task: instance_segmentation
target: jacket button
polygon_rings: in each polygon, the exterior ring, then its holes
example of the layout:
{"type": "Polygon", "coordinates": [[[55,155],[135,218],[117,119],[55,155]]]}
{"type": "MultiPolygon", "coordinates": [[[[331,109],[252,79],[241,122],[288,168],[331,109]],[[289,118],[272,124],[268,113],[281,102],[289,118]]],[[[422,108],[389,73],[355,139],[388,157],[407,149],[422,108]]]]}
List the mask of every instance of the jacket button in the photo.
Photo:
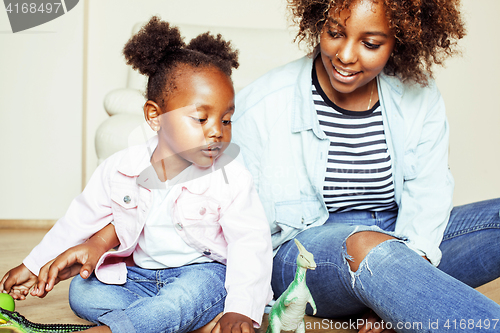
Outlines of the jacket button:
{"type": "Polygon", "coordinates": [[[182,230],[183,228],[182,224],[181,223],[177,223],[176,226],[176,227],[178,230],[182,230]]]}
{"type": "Polygon", "coordinates": [[[124,197],[123,200],[124,202],[128,204],[129,202],[130,204],[131,200],[130,195],[129,197],[128,195],[124,197]]]}
{"type": "Polygon", "coordinates": [[[205,207],[201,207],[199,211],[199,212],[200,215],[204,215],[206,212],[206,208],[205,207]]]}
{"type": "Polygon", "coordinates": [[[209,249],[205,249],[203,252],[203,254],[207,256],[210,255],[211,255],[211,251],[209,249]]]}

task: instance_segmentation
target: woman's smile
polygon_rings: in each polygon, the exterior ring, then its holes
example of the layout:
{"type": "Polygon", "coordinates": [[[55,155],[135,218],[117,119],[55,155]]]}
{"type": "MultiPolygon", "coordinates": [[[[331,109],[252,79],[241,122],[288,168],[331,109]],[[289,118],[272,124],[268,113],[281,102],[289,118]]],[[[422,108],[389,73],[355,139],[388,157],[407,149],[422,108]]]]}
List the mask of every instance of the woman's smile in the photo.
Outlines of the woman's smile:
{"type": "Polygon", "coordinates": [[[357,76],[362,73],[360,71],[346,70],[340,68],[332,64],[333,72],[334,73],[332,73],[336,80],[343,83],[348,84],[357,79],[357,76]]]}

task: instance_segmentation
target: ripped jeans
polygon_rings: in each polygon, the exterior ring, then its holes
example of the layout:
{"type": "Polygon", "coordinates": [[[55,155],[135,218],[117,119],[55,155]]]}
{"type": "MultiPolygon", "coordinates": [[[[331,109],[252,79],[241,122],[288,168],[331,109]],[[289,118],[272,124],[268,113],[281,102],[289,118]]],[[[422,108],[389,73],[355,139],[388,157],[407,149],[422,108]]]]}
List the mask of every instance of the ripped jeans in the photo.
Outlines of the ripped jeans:
{"type": "MultiPolygon", "coordinates": [[[[440,265],[436,268],[411,249],[400,239],[389,240],[374,247],[361,263],[356,273],[350,270],[345,249],[345,241],[352,233],[368,230],[390,233],[394,230],[397,212],[369,212],[365,211],[332,213],[324,225],[305,230],[296,237],[313,256],[318,268],[307,272],[307,284],[317,306],[317,317],[336,318],[362,314],[371,308],[386,324],[385,328],[391,328],[399,332],[436,332],[465,331],[500,332],[500,306],[472,288],[500,277],[500,198],[453,208],[440,248],[443,255],[440,265]]],[[[298,249],[291,240],[282,245],[275,257],[273,266],[272,287],[277,298],[294,278],[298,249]]],[[[308,304],[307,313],[312,314],[311,308],[308,304]]]]}

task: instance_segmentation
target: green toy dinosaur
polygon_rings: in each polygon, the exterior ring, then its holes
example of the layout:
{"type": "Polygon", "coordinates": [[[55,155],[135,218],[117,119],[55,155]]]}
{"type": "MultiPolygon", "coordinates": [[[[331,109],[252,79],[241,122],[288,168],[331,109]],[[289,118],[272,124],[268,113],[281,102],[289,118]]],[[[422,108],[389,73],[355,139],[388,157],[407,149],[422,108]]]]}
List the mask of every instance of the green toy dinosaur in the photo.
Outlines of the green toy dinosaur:
{"type": "Polygon", "coordinates": [[[40,324],[31,322],[17,312],[13,312],[0,308],[0,333],[6,332],[17,333],[56,333],[77,332],[85,330],[94,326],[95,325],[84,325],[62,324],[40,324]]]}
{"type": "Polygon", "coordinates": [[[299,254],[297,258],[297,268],[295,277],[288,287],[272,306],[269,316],[269,324],[266,333],[280,333],[281,330],[288,331],[294,331],[297,333],[305,333],[305,328],[304,317],[307,303],[311,304],[313,310],[313,314],[316,314],[316,306],[311,294],[306,284],[306,275],[307,269],[315,270],[316,266],[313,254],[307,251],[301,243],[295,239],[295,242],[299,250],[299,254]]]}

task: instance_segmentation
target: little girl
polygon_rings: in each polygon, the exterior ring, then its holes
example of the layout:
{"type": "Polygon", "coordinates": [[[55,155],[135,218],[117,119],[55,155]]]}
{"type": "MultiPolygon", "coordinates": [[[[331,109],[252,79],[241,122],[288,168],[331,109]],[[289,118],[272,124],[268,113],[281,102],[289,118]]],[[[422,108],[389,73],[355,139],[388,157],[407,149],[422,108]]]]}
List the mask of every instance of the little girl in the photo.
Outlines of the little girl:
{"type": "Polygon", "coordinates": [[[21,265],[8,272],[0,282],[0,291],[9,292],[16,298],[23,299],[34,285],[31,294],[42,297],[60,280],[81,273],[71,283],[69,299],[71,307],[78,316],[100,325],[89,330],[107,332],[188,332],[201,328],[223,312],[217,329],[249,332],[260,325],[265,305],[273,298],[270,283],[272,260],[270,232],[263,209],[248,171],[224,152],[231,139],[231,117],[234,112],[234,91],[230,77],[232,68],[238,68],[237,53],[220,35],[215,37],[205,33],[185,44],[178,30],[154,16],[125,46],[124,51],[128,64],[149,77],[144,110],[145,118],[157,135],[144,145],[131,147],[113,155],[98,167],[82,194],[73,201],[64,217],[59,220],[21,265]],[[105,252],[117,246],[117,251],[105,252]]]}

